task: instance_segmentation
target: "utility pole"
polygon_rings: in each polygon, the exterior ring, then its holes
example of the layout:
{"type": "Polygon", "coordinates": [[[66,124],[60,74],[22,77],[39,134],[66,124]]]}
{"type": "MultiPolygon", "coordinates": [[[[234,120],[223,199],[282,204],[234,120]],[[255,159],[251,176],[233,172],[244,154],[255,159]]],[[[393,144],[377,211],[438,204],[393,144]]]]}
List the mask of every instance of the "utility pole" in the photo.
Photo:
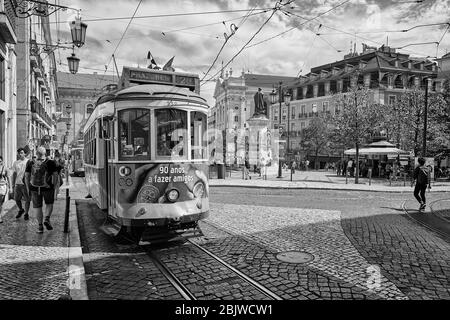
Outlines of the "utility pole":
{"type": "MultiPolygon", "coordinates": [[[[282,83],[280,80],[279,85],[279,131],[281,127],[281,114],[282,96],[282,83]]],[[[276,178],[282,178],[282,166],[281,168],[282,163],[281,159],[281,155],[279,154],[279,160],[278,173],[278,177],[276,178]]],[[[281,135],[280,133],[279,138],[281,141],[281,135]]],[[[279,146],[281,146],[281,143],[279,143],[279,146]]],[[[280,149],[279,152],[280,153],[280,149]]]]}
{"type": "Polygon", "coordinates": [[[428,100],[428,78],[426,78],[425,88],[425,92],[424,111],[424,122],[423,137],[423,141],[422,156],[425,157],[426,157],[426,142],[427,130],[427,126],[428,100]]]}

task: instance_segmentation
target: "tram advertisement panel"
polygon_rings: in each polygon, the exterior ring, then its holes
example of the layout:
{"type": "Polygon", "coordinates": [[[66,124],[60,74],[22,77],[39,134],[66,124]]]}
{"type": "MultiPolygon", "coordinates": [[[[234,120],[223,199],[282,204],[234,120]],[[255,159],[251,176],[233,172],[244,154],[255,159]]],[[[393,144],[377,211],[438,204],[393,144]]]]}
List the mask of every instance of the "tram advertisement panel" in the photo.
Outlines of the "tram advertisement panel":
{"type": "Polygon", "coordinates": [[[203,213],[209,211],[208,197],[209,193],[207,174],[208,165],[204,163],[161,163],[159,164],[124,164],[120,166],[116,177],[118,184],[119,215],[121,215],[125,218],[138,218],[143,219],[150,218],[167,217],[167,215],[174,217],[178,217],[186,215],[203,213]]]}

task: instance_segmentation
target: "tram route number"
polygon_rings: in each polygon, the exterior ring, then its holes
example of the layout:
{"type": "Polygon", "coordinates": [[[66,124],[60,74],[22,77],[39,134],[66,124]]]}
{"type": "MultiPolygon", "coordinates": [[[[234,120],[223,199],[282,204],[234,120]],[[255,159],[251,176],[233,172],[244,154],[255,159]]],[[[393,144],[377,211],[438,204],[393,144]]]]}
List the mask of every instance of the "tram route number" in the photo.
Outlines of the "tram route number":
{"type": "Polygon", "coordinates": [[[175,312],[176,315],[196,315],[201,316],[205,318],[210,314],[214,314],[235,317],[241,315],[272,315],[272,305],[268,304],[261,305],[255,304],[220,304],[218,308],[213,307],[209,306],[205,307],[199,306],[189,306],[184,304],[180,307],[181,306],[176,307],[175,312]]]}

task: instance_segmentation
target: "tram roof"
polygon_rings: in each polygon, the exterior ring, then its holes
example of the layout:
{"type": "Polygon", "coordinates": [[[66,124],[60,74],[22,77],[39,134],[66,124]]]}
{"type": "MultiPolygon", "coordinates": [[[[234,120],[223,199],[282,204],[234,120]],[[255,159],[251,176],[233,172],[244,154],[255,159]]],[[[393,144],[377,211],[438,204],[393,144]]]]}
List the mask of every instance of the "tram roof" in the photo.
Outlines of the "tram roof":
{"type": "Polygon", "coordinates": [[[107,94],[101,97],[97,100],[97,105],[108,101],[117,100],[123,100],[125,99],[130,100],[137,99],[174,100],[190,102],[194,102],[208,107],[206,100],[198,94],[185,88],[167,85],[145,84],[143,85],[137,85],[115,91],[107,94]]]}

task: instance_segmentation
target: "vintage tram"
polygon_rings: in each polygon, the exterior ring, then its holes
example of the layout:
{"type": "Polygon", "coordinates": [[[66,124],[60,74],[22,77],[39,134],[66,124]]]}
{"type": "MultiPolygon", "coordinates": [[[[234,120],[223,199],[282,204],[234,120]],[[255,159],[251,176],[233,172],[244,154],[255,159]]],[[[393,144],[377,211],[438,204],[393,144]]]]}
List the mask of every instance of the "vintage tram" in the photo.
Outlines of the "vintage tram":
{"type": "Polygon", "coordinates": [[[74,176],[80,177],[84,177],[84,169],[85,171],[83,164],[83,154],[84,148],[79,146],[74,148],[73,147],[70,151],[71,159],[71,167],[70,169],[74,176]]]}
{"type": "Polygon", "coordinates": [[[108,222],[104,226],[104,231],[112,235],[125,234],[142,243],[152,243],[202,235],[197,222],[209,215],[208,187],[207,116],[208,105],[205,99],[189,89],[172,85],[150,84],[139,84],[109,93],[99,98],[96,107],[86,123],[84,130],[84,153],[85,179],[89,192],[100,208],[107,212],[108,222]]]}

